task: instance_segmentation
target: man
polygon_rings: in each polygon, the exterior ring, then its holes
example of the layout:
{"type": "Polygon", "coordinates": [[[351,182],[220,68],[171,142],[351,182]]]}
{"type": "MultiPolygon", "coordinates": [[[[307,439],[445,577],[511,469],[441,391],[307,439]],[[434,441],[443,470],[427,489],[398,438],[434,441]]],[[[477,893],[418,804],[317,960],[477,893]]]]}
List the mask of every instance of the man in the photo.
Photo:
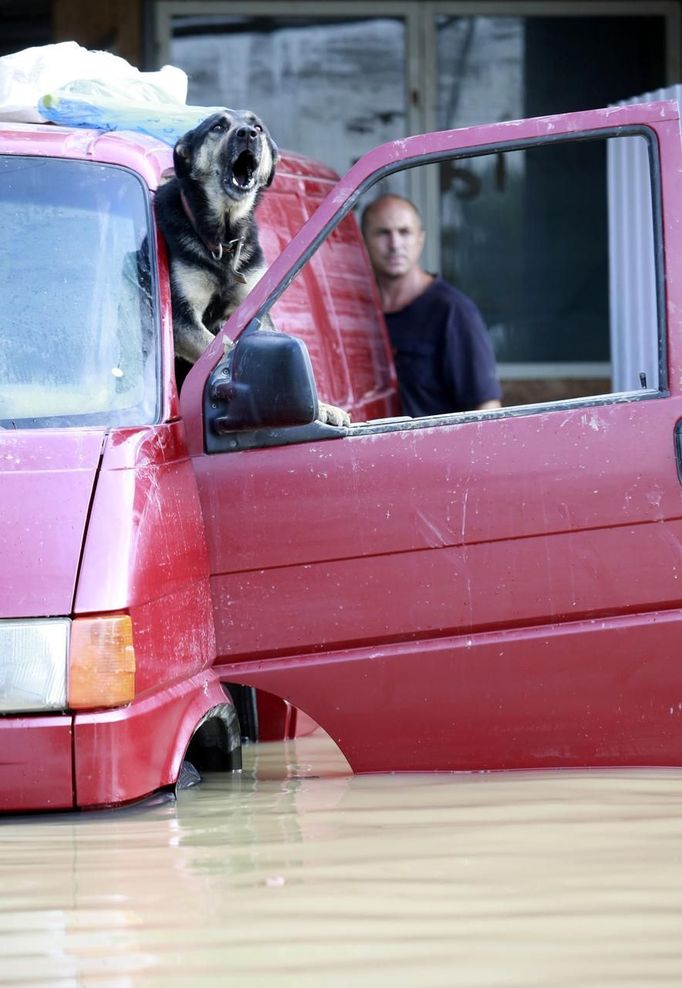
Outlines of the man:
{"type": "Polygon", "coordinates": [[[495,359],[488,333],[478,309],[468,297],[439,277],[425,271],[419,264],[425,237],[419,213],[410,200],[392,194],[380,196],[366,207],[362,216],[361,226],[374,272],[394,354],[403,408],[407,415],[418,416],[500,407],[501,389],[496,374],[495,359]]]}

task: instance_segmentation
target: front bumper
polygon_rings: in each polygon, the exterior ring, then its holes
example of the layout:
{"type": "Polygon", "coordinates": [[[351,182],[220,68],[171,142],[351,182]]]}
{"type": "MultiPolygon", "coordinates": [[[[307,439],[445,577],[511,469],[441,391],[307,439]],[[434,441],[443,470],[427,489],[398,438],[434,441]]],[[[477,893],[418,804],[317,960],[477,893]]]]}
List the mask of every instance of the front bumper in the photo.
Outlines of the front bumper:
{"type": "MultiPolygon", "coordinates": [[[[206,669],[182,682],[172,684],[120,708],[60,715],[0,716],[0,812],[19,812],[115,806],[139,800],[157,790],[175,786],[185,752],[195,730],[209,714],[231,703],[213,669],[206,669]]],[[[239,724],[235,715],[231,742],[237,750],[240,745],[239,724]]]]}
{"type": "Polygon", "coordinates": [[[69,715],[18,716],[0,718],[0,812],[26,812],[36,810],[61,810],[73,808],[73,775],[72,752],[73,718],[69,715]]]}

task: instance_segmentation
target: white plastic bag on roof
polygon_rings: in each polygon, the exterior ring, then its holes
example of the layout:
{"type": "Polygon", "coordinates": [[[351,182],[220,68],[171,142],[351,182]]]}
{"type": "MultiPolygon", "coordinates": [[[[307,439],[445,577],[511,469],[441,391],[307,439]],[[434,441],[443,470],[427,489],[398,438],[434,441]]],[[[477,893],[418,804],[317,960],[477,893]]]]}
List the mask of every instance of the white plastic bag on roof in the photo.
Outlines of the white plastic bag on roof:
{"type": "Polygon", "coordinates": [[[61,43],[31,48],[0,58],[0,119],[30,122],[41,122],[48,118],[39,108],[40,100],[49,95],[57,97],[60,93],[84,100],[105,100],[120,105],[178,108],[184,106],[187,94],[187,76],[179,67],[165,66],[157,72],[142,72],[120,57],[104,51],[90,51],[73,42],[61,43]]]}

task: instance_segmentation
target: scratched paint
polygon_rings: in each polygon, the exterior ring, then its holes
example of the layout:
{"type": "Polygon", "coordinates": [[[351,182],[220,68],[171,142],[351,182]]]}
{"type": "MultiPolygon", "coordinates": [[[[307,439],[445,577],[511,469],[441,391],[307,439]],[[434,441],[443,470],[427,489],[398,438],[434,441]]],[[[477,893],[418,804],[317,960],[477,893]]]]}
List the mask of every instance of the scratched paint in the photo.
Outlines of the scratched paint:
{"type": "Polygon", "coordinates": [[[0,981],[1,985],[132,986],[247,984],[304,986],[389,985],[472,986],[679,985],[682,968],[682,770],[531,773],[352,777],[328,738],[319,735],[293,743],[248,747],[241,777],[214,776],[177,799],[116,812],[7,819],[0,823],[0,981]]]}

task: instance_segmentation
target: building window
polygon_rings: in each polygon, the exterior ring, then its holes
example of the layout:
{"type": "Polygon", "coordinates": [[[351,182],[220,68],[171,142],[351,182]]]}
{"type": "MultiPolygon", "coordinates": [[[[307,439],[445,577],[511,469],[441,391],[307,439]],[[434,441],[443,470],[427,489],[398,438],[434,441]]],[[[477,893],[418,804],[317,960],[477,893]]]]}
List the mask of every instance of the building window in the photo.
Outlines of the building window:
{"type": "MultiPolygon", "coordinates": [[[[239,2],[162,0],[155,5],[157,61],[177,64],[189,73],[189,101],[205,105],[249,106],[264,118],[283,147],[318,158],[341,173],[374,145],[410,134],[608,105],[663,87],[679,77],[679,5],[673,2],[610,0],[596,4],[573,2],[528,4],[509,2],[466,3],[302,0],[293,6],[274,0],[239,2]]],[[[426,263],[476,299],[492,331],[502,375],[514,378],[611,377],[612,351],[607,322],[595,315],[609,305],[606,295],[593,296],[595,253],[607,235],[607,219],[598,177],[604,171],[604,150],[581,149],[584,181],[572,181],[570,154],[538,160],[527,154],[448,163],[394,175],[384,186],[412,198],[421,209],[427,231],[426,263]],[[509,283],[503,286],[490,274],[504,249],[515,249],[518,272],[508,271],[509,283]],[[545,267],[561,251],[563,269],[573,266],[570,281],[554,282],[545,267]],[[549,335],[532,310],[546,311],[551,304],[557,309],[556,330],[549,335]],[[569,209],[556,210],[550,190],[562,187],[569,209]],[[527,208],[533,200],[547,204],[544,213],[527,208]]]]}

